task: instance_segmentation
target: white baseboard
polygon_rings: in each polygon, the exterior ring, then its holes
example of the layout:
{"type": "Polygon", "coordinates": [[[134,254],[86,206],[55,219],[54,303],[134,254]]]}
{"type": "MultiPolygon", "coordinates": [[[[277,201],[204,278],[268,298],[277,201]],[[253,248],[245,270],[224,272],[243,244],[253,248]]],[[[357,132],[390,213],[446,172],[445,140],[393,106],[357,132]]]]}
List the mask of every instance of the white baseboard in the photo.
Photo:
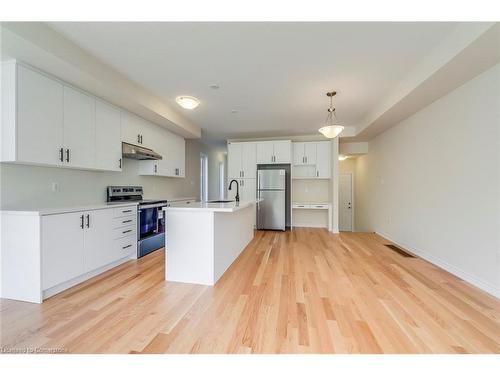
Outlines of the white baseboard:
{"type": "Polygon", "coordinates": [[[380,236],[407,250],[425,260],[439,267],[482,290],[487,293],[499,299],[500,299],[500,288],[499,288],[487,281],[481,279],[437,257],[422,250],[416,249],[409,245],[392,239],[390,236],[382,232],[375,232],[380,236]]]}

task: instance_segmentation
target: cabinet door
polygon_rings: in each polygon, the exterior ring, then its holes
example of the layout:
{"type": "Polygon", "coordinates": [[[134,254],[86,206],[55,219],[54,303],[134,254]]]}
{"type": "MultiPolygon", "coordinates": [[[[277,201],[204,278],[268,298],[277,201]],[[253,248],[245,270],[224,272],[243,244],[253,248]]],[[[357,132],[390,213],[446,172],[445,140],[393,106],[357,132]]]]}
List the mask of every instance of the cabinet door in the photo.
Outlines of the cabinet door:
{"type": "Polygon", "coordinates": [[[291,163],[291,142],[289,141],[275,141],[273,142],[274,150],[274,163],[291,163]]]}
{"type": "Polygon", "coordinates": [[[293,148],[293,161],[294,165],[300,165],[304,164],[305,161],[304,156],[304,142],[294,142],[293,144],[292,142],[293,148]]]}
{"type": "Polygon", "coordinates": [[[245,178],[245,179],[238,180],[240,183],[240,200],[243,201],[254,201],[256,198],[256,179],[245,178]]]}
{"type": "Polygon", "coordinates": [[[97,210],[84,212],[84,224],[85,228],[84,233],[84,272],[88,272],[99,268],[116,260],[114,255],[113,230],[113,217],[114,219],[113,209],[104,209],[102,210],[97,210]]]}
{"type": "Polygon", "coordinates": [[[172,138],[173,142],[172,152],[171,156],[173,161],[174,175],[176,177],[185,177],[185,139],[177,135],[170,133],[170,137],[172,138]]]}
{"type": "Polygon", "coordinates": [[[317,149],[316,172],[316,178],[331,178],[331,144],[327,140],[322,142],[317,142],[317,149]]]}
{"type": "Polygon", "coordinates": [[[257,164],[272,164],[274,161],[274,153],[273,142],[271,141],[267,141],[263,142],[257,142],[256,145],[257,160],[257,164]]]}
{"type": "Polygon", "coordinates": [[[122,130],[121,128],[122,141],[131,144],[140,145],[141,121],[141,119],[127,112],[123,111],[121,112],[122,130]]]}
{"type": "Polygon", "coordinates": [[[231,179],[237,179],[242,177],[241,173],[242,171],[242,143],[229,143],[228,146],[228,177],[231,179]]]}
{"type": "Polygon", "coordinates": [[[70,280],[84,273],[83,248],[84,250],[84,230],[82,226],[83,211],[74,213],[60,214],[43,216],[41,220],[42,224],[42,232],[41,230],[42,242],[41,254],[42,262],[42,289],[45,290],[62,283],[70,280]]]}
{"type": "Polygon", "coordinates": [[[309,165],[313,165],[316,164],[317,156],[317,142],[305,142],[304,145],[304,156],[305,164],[309,165]]]}
{"type": "Polygon", "coordinates": [[[39,73],[18,65],[17,70],[17,138],[17,159],[20,161],[52,165],[60,165],[60,150],[63,146],[63,85],[39,73]]]}
{"type": "Polygon", "coordinates": [[[242,178],[256,178],[256,167],[257,163],[256,158],[256,144],[252,142],[245,142],[241,144],[241,162],[242,178]]]}
{"type": "Polygon", "coordinates": [[[121,160],[122,156],[121,139],[121,115],[119,110],[99,100],[96,103],[96,168],[104,170],[117,171],[121,171],[121,160]]]}
{"type": "Polygon", "coordinates": [[[95,130],[95,99],[81,92],[69,87],[64,86],[64,126],[63,133],[65,153],[64,158],[64,165],[68,165],[79,168],[95,168],[95,139],[96,135],[95,130]]]}

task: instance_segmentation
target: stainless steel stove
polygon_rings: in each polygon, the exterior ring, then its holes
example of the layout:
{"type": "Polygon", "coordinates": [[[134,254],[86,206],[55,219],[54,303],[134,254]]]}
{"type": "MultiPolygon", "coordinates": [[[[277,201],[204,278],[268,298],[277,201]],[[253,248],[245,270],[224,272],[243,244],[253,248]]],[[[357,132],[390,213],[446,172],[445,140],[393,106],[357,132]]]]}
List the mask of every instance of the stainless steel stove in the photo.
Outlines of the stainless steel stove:
{"type": "Polygon", "coordinates": [[[137,221],[138,225],[137,231],[138,237],[137,256],[141,257],[154,251],[164,247],[165,241],[165,219],[163,213],[162,208],[168,205],[167,200],[159,200],[143,199],[143,188],[140,186],[107,186],[107,203],[111,205],[121,203],[134,202],[138,203],[137,221]]]}

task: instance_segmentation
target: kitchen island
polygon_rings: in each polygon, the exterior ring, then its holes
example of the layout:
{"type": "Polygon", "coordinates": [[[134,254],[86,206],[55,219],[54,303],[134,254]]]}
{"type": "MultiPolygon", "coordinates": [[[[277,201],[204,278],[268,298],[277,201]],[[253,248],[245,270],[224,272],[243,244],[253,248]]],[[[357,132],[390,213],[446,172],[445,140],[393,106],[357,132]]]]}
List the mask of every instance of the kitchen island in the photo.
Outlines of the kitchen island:
{"type": "Polygon", "coordinates": [[[166,253],[165,277],[167,281],[172,281],[208,285],[214,285],[244,249],[252,239],[254,235],[255,212],[253,208],[256,202],[231,202],[221,203],[194,202],[186,204],[176,204],[164,208],[166,219],[166,237],[165,241],[166,253]]]}

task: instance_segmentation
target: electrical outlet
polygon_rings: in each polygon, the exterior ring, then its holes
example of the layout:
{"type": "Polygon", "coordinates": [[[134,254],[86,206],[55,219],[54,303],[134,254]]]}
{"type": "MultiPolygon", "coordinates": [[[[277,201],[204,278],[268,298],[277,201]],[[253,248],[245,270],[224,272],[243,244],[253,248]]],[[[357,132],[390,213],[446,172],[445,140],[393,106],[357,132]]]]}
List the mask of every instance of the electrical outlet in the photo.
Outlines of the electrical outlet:
{"type": "Polygon", "coordinates": [[[52,182],[51,186],[52,192],[59,192],[60,188],[59,190],[59,183],[57,182],[52,182]]]}

